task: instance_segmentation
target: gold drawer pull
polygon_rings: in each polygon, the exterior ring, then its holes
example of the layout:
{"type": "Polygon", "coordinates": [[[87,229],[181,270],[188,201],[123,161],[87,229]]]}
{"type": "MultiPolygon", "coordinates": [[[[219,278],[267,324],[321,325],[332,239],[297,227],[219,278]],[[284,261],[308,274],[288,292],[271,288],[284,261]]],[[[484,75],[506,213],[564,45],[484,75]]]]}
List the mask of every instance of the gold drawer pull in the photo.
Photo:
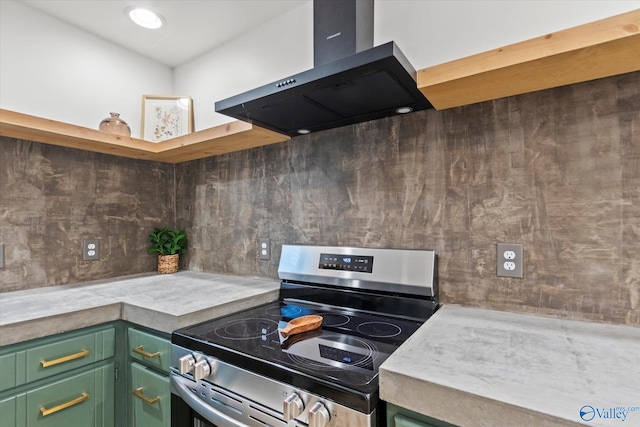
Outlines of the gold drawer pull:
{"type": "Polygon", "coordinates": [[[72,406],[76,405],[85,401],[89,399],[89,395],[83,392],[81,396],[68,402],[59,405],[49,409],[44,408],[44,407],[40,409],[43,417],[54,413],[72,406]]]}
{"type": "Polygon", "coordinates": [[[150,405],[152,405],[160,401],[160,397],[150,398],[144,395],[143,391],[143,387],[140,387],[133,391],[133,395],[144,401],[146,403],[150,405]]]}
{"type": "Polygon", "coordinates": [[[89,350],[82,350],[80,352],[53,360],[49,361],[43,360],[40,362],[43,368],[44,368],[62,363],[73,360],[81,358],[89,355],[90,354],[89,350]]]}
{"type": "Polygon", "coordinates": [[[133,348],[132,351],[145,357],[148,358],[153,359],[151,358],[159,357],[161,353],[159,352],[154,353],[150,353],[145,351],[143,345],[140,345],[140,346],[133,348]]]}

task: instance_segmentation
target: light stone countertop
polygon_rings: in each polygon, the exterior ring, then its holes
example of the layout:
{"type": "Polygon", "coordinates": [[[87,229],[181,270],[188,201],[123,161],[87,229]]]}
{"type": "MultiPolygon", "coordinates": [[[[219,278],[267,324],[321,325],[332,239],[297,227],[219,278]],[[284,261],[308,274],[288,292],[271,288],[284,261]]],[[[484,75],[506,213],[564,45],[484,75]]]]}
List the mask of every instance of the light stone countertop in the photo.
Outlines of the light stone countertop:
{"type": "Polygon", "coordinates": [[[169,333],[176,329],[278,299],[279,282],[274,280],[222,275],[187,271],[172,274],[159,274],[153,273],[78,284],[31,289],[0,294],[0,346],[6,345],[120,319],[169,333]]]}
{"type": "Polygon", "coordinates": [[[460,426],[522,427],[567,426],[585,425],[606,427],[640,425],[640,328],[559,319],[447,305],[443,307],[382,364],[380,371],[380,393],[383,400],[428,416],[460,426]],[[632,408],[624,416],[619,407],[632,408]],[[581,408],[587,421],[581,419],[581,408]]]}

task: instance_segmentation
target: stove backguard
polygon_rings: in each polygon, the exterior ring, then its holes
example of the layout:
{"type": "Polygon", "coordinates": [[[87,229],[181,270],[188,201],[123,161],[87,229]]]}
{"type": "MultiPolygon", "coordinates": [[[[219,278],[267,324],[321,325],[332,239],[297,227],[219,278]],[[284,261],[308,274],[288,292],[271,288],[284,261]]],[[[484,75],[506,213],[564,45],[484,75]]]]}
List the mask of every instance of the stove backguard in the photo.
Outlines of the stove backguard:
{"type": "Polygon", "coordinates": [[[423,297],[431,299],[437,304],[438,299],[436,251],[427,250],[381,249],[365,248],[322,246],[283,245],[278,271],[279,277],[284,280],[339,287],[356,291],[367,291],[423,297]]]}

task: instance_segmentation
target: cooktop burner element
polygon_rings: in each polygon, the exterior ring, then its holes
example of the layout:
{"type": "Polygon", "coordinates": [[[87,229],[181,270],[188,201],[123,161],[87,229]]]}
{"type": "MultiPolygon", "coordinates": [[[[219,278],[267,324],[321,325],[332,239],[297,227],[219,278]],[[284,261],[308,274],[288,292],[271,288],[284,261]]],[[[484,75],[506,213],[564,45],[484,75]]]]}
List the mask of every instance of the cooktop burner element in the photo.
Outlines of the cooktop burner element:
{"type": "Polygon", "coordinates": [[[357,331],[367,336],[374,338],[389,338],[397,336],[401,334],[402,330],[399,326],[391,323],[385,322],[365,322],[357,325],[357,331]]]}
{"type": "Polygon", "coordinates": [[[334,327],[342,326],[347,324],[350,320],[350,316],[334,313],[321,312],[320,314],[323,318],[323,325],[329,327],[333,326],[334,327]]]}
{"type": "MultiPolygon", "coordinates": [[[[172,334],[172,386],[183,391],[182,382],[189,391],[190,381],[213,390],[219,387],[233,393],[243,393],[255,405],[285,396],[283,407],[276,404],[260,411],[283,419],[274,425],[316,426],[326,425],[332,416],[346,420],[329,425],[337,427],[351,427],[354,417],[340,411],[357,411],[368,421],[354,425],[377,426],[375,411],[378,401],[378,374],[380,365],[426,321],[438,307],[435,252],[398,250],[292,246],[284,245],[282,249],[279,270],[281,281],[280,300],[178,330],[172,334]],[[280,333],[292,320],[311,315],[322,316],[321,327],[285,337],[280,333]],[[269,393],[259,391],[259,387],[270,389],[269,393]]],[[[217,399],[205,399],[207,393],[195,393],[199,388],[192,388],[195,397],[182,391],[182,398],[199,399],[215,407],[217,399]]],[[[229,415],[246,413],[241,407],[230,412],[229,406],[243,400],[236,397],[218,408],[229,415]]],[[[242,425],[263,425],[248,419],[242,425]]],[[[214,416],[210,419],[215,424],[223,422],[214,416]]]]}
{"type": "Polygon", "coordinates": [[[275,333],[277,330],[278,323],[274,320],[259,318],[249,318],[245,319],[235,319],[216,327],[214,331],[216,335],[222,339],[237,340],[249,340],[258,338],[275,333]]]}

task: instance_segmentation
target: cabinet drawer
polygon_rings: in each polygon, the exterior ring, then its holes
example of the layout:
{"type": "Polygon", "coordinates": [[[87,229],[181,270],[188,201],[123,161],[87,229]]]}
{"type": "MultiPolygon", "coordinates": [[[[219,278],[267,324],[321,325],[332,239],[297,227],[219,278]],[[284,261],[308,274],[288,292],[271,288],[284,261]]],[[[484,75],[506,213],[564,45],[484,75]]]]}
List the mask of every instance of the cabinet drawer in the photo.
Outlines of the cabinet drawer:
{"type": "Polygon", "coordinates": [[[132,328],[128,328],[129,354],[130,357],[144,364],[161,370],[168,373],[170,365],[170,344],[169,340],[144,332],[132,328]]]}
{"type": "Polygon", "coordinates": [[[33,390],[26,393],[26,413],[27,427],[52,427],[63,426],[112,427],[114,423],[114,366],[112,362],[111,364],[76,375],[33,390]]]}
{"type": "Polygon", "coordinates": [[[170,389],[168,376],[161,375],[137,363],[131,362],[131,416],[133,422],[131,427],[158,427],[170,425],[170,389]]]}
{"type": "Polygon", "coordinates": [[[115,327],[104,330],[60,340],[50,344],[37,346],[26,350],[26,379],[27,383],[61,373],[102,360],[113,357],[115,353],[115,327]]]}

